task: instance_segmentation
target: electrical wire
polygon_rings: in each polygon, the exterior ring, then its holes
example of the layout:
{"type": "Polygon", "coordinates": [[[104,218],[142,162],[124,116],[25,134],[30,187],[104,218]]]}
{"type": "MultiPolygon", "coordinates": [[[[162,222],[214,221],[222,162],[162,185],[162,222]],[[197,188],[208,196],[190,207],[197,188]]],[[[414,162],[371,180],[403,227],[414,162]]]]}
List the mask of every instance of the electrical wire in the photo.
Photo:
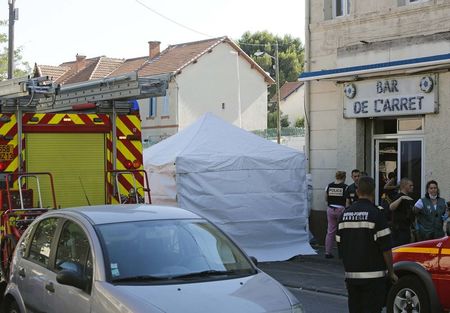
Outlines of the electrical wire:
{"type": "Polygon", "coordinates": [[[144,3],[139,0],[134,0],[138,3],[145,8],[149,10],[155,14],[177,25],[188,30],[206,37],[212,38],[215,37],[196,30],[192,28],[182,24],[166,16],[151,8],[144,3]]]}

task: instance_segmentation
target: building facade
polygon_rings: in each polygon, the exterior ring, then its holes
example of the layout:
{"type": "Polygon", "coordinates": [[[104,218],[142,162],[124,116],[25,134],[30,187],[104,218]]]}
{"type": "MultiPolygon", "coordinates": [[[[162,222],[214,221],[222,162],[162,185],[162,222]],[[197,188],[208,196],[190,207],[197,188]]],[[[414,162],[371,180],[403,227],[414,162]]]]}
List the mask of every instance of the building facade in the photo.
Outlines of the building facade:
{"type": "MultiPolygon", "coordinates": [[[[309,167],[313,180],[313,204],[311,218],[311,229],[322,239],[326,226],[326,207],[324,197],[324,187],[333,180],[336,170],[346,170],[348,175],[354,167],[365,171],[376,180],[376,202],[380,200],[383,190],[384,181],[390,172],[397,172],[397,178],[408,177],[414,181],[414,198],[424,195],[426,182],[432,178],[438,181],[441,194],[446,200],[450,195],[450,162],[448,158],[450,122],[450,1],[446,0],[306,0],[306,66],[300,80],[305,82],[305,97],[308,119],[306,151],[309,159],[309,167]]],[[[351,183],[349,175],[346,183],[351,183]]]]}
{"type": "Polygon", "coordinates": [[[229,37],[224,36],[205,40],[171,45],[160,52],[160,41],[148,41],[149,54],[145,56],[128,59],[116,59],[103,56],[91,58],[77,54],[76,59],[57,66],[35,65],[34,76],[50,76],[58,84],[77,83],[97,79],[117,77],[136,71],[139,77],[151,79],[164,85],[153,92],[156,96],[138,101],[142,125],[142,138],[147,145],[156,143],[174,134],[191,124],[206,112],[210,112],[230,123],[249,131],[267,129],[267,87],[276,82],[236,44],[229,37]]]}
{"type": "MultiPolygon", "coordinates": [[[[286,116],[289,123],[289,127],[295,127],[296,121],[300,119],[304,118],[304,82],[294,81],[296,82],[285,82],[280,89],[280,109],[282,113],[282,116],[286,116]]],[[[276,104],[277,97],[276,93],[272,98],[270,102],[276,104]]]]}
{"type": "MultiPolygon", "coordinates": [[[[267,87],[274,82],[256,63],[228,38],[224,37],[209,41],[209,46],[197,49],[198,53],[193,57],[183,52],[184,47],[175,45],[161,52],[160,60],[156,57],[155,64],[151,63],[141,68],[139,72],[141,76],[151,77],[155,75],[168,74],[168,88],[165,96],[151,98],[139,101],[140,112],[142,120],[143,139],[152,144],[168,137],[190,125],[206,112],[210,112],[234,125],[249,131],[267,129],[267,87]],[[154,73],[152,68],[166,56],[170,60],[186,59],[178,68],[173,66],[173,62],[168,66],[161,65],[161,73],[154,73]]],[[[193,45],[192,49],[200,44],[193,42],[184,45],[193,45]]]]}

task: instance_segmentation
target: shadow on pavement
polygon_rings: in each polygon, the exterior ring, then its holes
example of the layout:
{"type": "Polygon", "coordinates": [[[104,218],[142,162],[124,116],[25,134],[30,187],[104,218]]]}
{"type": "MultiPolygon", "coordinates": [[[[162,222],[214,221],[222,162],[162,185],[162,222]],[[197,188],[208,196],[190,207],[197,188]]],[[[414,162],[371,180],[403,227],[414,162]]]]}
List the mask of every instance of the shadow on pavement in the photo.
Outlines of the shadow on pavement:
{"type": "Polygon", "coordinates": [[[348,296],[344,280],[344,271],[342,261],[338,258],[337,249],[333,251],[334,258],[326,260],[323,246],[313,246],[318,255],[297,256],[287,261],[273,262],[259,262],[258,267],[276,279],[285,286],[295,288],[344,296],[348,296]]]}

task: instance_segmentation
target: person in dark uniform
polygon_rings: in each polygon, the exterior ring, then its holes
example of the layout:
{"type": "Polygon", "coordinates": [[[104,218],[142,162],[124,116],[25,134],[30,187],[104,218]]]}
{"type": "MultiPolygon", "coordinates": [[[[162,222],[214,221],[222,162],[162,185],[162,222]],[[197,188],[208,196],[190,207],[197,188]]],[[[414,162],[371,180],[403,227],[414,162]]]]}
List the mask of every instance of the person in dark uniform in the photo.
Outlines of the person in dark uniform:
{"type": "Polygon", "coordinates": [[[335,181],[329,184],[326,188],[326,192],[327,214],[327,233],[325,243],[325,258],[333,258],[331,251],[334,244],[338,221],[345,207],[345,198],[344,193],[347,187],[345,183],[346,177],[346,171],[337,171],[335,175],[335,181]]]}
{"type": "Polygon", "coordinates": [[[398,279],[393,270],[391,246],[391,233],[384,214],[374,203],[375,191],[375,181],[370,177],[360,177],[357,191],[359,200],[346,209],[340,219],[336,239],[338,244],[339,254],[342,257],[345,271],[345,279],[348,292],[348,307],[350,313],[380,313],[384,305],[385,296],[387,291],[387,278],[394,284],[398,279]]]}
{"type": "Polygon", "coordinates": [[[389,206],[389,208],[391,211],[391,224],[393,247],[411,243],[411,232],[415,218],[413,209],[415,202],[410,196],[410,195],[413,190],[413,183],[410,179],[406,178],[402,178],[400,182],[399,192],[389,206]]]}
{"type": "Polygon", "coordinates": [[[354,169],[351,174],[352,180],[353,178],[353,183],[346,188],[345,192],[345,196],[346,200],[345,207],[348,207],[358,199],[357,193],[356,192],[358,184],[358,181],[360,177],[361,173],[358,169],[354,169]]]}

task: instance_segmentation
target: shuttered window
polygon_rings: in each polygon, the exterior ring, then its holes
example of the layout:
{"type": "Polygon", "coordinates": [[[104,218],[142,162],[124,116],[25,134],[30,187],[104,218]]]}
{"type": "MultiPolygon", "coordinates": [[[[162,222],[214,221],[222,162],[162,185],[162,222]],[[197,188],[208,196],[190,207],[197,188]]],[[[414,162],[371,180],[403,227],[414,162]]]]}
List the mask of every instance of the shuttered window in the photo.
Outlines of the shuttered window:
{"type": "MultiPolygon", "coordinates": [[[[84,205],[105,204],[105,141],[104,134],[80,133],[30,133],[25,136],[26,141],[25,158],[27,172],[50,172],[53,176],[55,187],[57,205],[63,208],[84,205]]],[[[40,182],[44,208],[49,205],[51,197],[49,183],[47,179],[42,178],[40,182]]],[[[36,183],[29,179],[29,186],[35,188],[36,183]]],[[[34,194],[35,202],[38,196],[34,194]]]]}

